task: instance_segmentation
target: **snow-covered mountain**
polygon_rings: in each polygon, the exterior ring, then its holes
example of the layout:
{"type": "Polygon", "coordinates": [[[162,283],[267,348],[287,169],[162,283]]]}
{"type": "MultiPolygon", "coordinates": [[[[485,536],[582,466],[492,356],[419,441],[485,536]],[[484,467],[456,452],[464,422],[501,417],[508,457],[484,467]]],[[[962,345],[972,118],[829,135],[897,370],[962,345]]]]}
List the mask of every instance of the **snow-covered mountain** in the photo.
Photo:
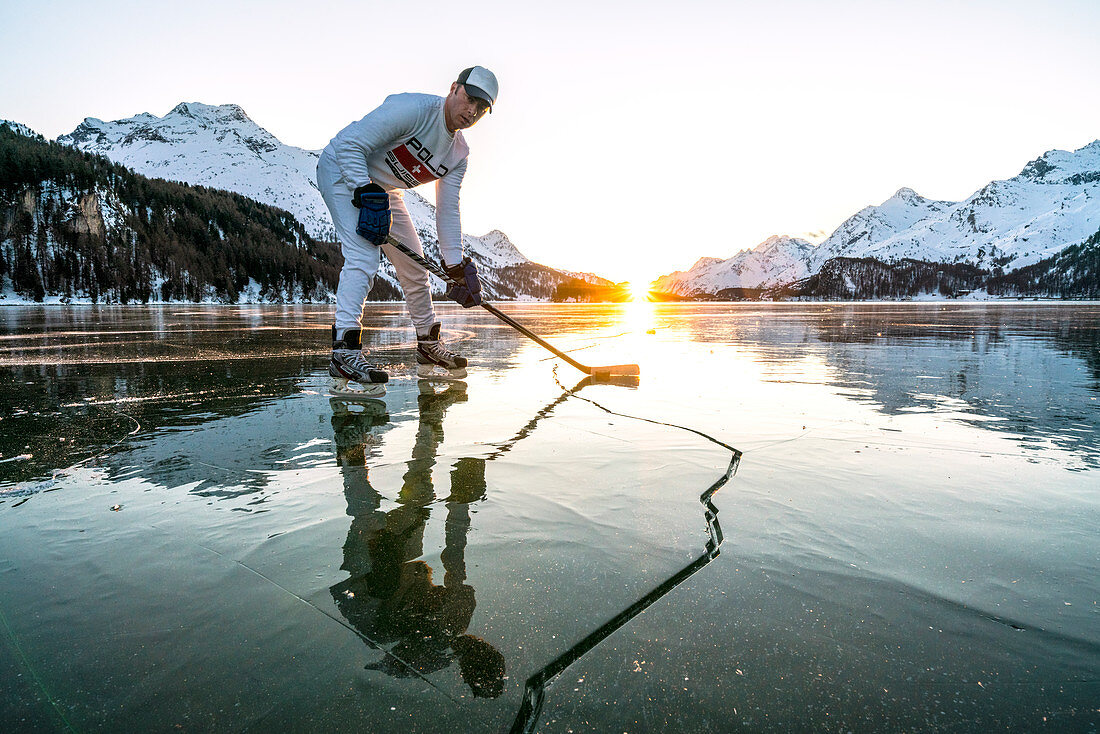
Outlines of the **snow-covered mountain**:
{"type": "Polygon", "coordinates": [[[847,220],[815,251],[811,268],[814,272],[830,257],[872,257],[890,263],[907,257],[935,262],[964,263],[987,269],[999,267],[1009,271],[1035,263],[1085,239],[1100,229],[1100,139],[1074,152],[1052,150],[1027,164],[1017,177],[989,183],[960,203],[927,200],[906,188],[878,207],[868,207],[847,220]]]}
{"type": "Polygon", "coordinates": [[[805,240],[784,236],[773,236],[751,249],[745,250],[725,260],[708,257],[701,258],[687,271],[677,271],[659,278],[652,284],[653,290],[685,296],[698,292],[714,294],[729,288],[762,288],[786,283],[809,276],[808,263],[815,246],[805,240]]]}
{"type": "Polygon", "coordinates": [[[0,126],[4,126],[21,135],[28,137],[35,138],[40,137],[39,134],[24,124],[4,119],[0,119],[0,126]]]}
{"type": "Polygon", "coordinates": [[[104,156],[145,176],[228,190],[292,212],[314,238],[330,241],[335,238],[332,223],[316,185],[315,173],[319,152],[285,145],[249,118],[239,106],[232,104],[214,106],[197,103],[180,103],[163,117],[143,113],[130,118],[108,122],[87,117],[71,134],[58,137],[58,142],[104,156]]]}
{"type": "MultiPolygon", "coordinates": [[[[315,181],[318,152],[287,145],[250,119],[237,104],[215,106],[191,102],[179,104],[162,118],[145,112],[130,118],[108,122],[88,117],[71,134],[58,137],[58,142],[107,157],[146,176],[228,190],[292,212],[314,238],[327,241],[335,240],[333,224],[315,181]]],[[[462,235],[465,252],[478,263],[491,297],[549,297],[556,285],[576,276],[532,263],[497,229],[480,237],[462,235]],[[512,287],[516,269],[525,270],[522,287],[512,287]]],[[[413,190],[405,193],[406,205],[429,256],[439,261],[434,206],[413,190]]],[[[379,276],[396,289],[397,280],[391,264],[384,259],[379,276]]],[[[433,290],[442,294],[443,285],[432,277],[433,290]]]]}
{"type": "MultiPolygon", "coordinates": [[[[899,236],[903,237],[919,224],[941,219],[957,205],[952,202],[926,199],[909,188],[901,188],[890,198],[878,206],[868,206],[845,221],[813,253],[811,270],[816,273],[824,261],[832,257],[869,257],[877,244],[896,240],[899,236]]],[[[910,248],[898,257],[916,257],[920,244],[910,241],[910,248]]]]}
{"type": "Polygon", "coordinates": [[[930,262],[970,265],[996,273],[1007,272],[1037,263],[1083,241],[1100,230],[1100,139],[1073,152],[1053,150],[1028,163],[1017,177],[989,183],[960,203],[927,199],[904,187],[880,205],[867,207],[850,217],[817,247],[777,246],[777,241],[790,238],[772,238],[727,260],[702,259],[686,273],[673,273],[656,280],[656,288],[684,295],[692,293],[715,293],[727,287],[767,287],[817,274],[831,258],[873,258],[885,263],[896,263],[906,258],[930,262]]]}

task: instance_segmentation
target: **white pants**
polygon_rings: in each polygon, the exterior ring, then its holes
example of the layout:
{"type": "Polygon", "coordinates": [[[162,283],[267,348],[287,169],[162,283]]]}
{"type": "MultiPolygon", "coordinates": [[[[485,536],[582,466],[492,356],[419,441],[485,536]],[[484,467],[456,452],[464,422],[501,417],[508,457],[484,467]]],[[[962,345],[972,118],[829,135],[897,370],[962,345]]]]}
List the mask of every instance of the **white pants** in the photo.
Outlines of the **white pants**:
{"type": "MultiPolygon", "coordinates": [[[[336,164],[325,154],[321,154],[317,169],[317,181],[322,197],[330,212],[344,259],[337,290],[335,323],[339,339],[346,330],[360,328],[364,305],[380,264],[380,249],[384,250],[394,267],[405,296],[407,309],[418,334],[427,334],[436,318],[432,303],[427,272],[391,245],[375,246],[356,232],[359,211],[353,204],[352,184],[342,177],[336,164]]],[[[422,245],[404,203],[402,190],[389,191],[389,202],[392,215],[391,234],[410,249],[423,256],[422,245]]]]}

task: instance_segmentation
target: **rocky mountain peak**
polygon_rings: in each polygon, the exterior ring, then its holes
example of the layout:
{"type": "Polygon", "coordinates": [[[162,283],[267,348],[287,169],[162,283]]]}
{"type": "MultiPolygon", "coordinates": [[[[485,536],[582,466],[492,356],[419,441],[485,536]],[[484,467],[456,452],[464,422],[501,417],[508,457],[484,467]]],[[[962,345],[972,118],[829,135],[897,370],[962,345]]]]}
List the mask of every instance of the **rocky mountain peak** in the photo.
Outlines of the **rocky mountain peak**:
{"type": "Polygon", "coordinates": [[[1029,162],[1021,171],[1018,177],[1037,183],[1078,185],[1100,180],[1100,138],[1072,152],[1057,149],[1047,151],[1041,156],[1029,162]]]}
{"type": "Polygon", "coordinates": [[[907,187],[902,187],[896,192],[892,198],[896,199],[910,205],[922,205],[928,201],[912,189],[907,187]]]}
{"type": "Polygon", "coordinates": [[[813,248],[812,244],[806,240],[786,235],[772,235],[759,244],[753,249],[758,252],[772,251],[783,248],[813,248]]]}
{"type": "Polygon", "coordinates": [[[183,102],[175,106],[163,119],[175,116],[191,118],[203,123],[216,126],[232,125],[236,123],[245,123],[257,127],[240,106],[235,104],[211,105],[194,102],[183,102]]]}
{"type": "Polygon", "coordinates": [[[179,115],[193,117],[194,115],[191,111],[188,103],[180,103],[169,112],[170,115],[179,115]]]}
{"type": "Polygon", "coordinates": [[[0,119],[0,127],[5,127],[18,134],[32,138],[41,138],[42,136],[24,124],[2,119],[0,119]]]}
{"type": "Polygon", "coordinates": [[[477,238],[487,258],[499,267],[503,266],[521,264],[528,261],[527,257],[512,243],[506,234],[499,230],[495,229],[477,238]]]}

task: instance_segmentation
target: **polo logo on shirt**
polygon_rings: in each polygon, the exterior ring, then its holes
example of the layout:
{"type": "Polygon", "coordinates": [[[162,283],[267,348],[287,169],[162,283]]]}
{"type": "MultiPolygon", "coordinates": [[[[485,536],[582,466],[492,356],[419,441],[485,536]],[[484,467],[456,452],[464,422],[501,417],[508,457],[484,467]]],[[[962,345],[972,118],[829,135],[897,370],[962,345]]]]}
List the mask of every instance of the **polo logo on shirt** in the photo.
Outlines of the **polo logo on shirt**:
{"type": "Polygon", "coordinates": [[[445,175],[450,169],[443,165],[434,166],[432,162],[434,155],[416,137],[412,137],[407,142],[400,144],[388,152],[386,156],[386,162],[392,172],[408,186],[412,187],[433,181],[445,175]]]}

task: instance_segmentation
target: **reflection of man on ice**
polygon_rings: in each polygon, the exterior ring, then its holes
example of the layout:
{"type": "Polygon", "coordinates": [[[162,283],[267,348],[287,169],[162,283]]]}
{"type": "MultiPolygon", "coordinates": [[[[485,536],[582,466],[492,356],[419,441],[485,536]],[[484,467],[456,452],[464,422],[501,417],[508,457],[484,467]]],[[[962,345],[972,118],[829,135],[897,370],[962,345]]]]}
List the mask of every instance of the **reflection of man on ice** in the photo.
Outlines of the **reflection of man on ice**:
{"type": "Polygon", "coordinates": [[[438,394],[428,382],[420,382],[420,419],[413,451],[394,510],[381,512],[381,495],[370,485],[364,451],[375,439],[371,428],[385,430],[389,420],[381,403],[367,400],[363,412],[338,411],[332,418],[351,524],[344,548],[344,568],[351,577],[329,589],[340,612],[372,645],[384,648],[385,657],[367,667],[398,677],[432,673],[458,662],[460,674],[476,697],[496,697],[502,693],[506,662],[500,652],[484,640],[468,632],[476,605],[475,589],[466,583],[465,547],[471,521],[469,505],[483,498],[486,490],[484,459],[463,457],[453,465],[450,475],[450,493],[445,502],[445,545],[440,558],[444,573],[441,585],[433,577],[433,569],[422,560],[425,528],[436,500],[432,473],[443,437],[442,420],[449,405],[466,400],[465,384],[457,381],[438,394]],[[371,412],[370,402],[381,408],[371,412]]]}
{"type": "Polygon", "coordinates": [[[427,273],[386,241],[391,234],[400,242],[422,256],[422,245],[402,199],[403,190],[434,181],[436,188],[436,222],[439,244],[448,274],[459,283],[447,295],[467,308],[480,304],[480,285],[475,264],[463,255],[458,196],[469,150],[460,130],[473,126],[494,104],[499,90],[495,75],[478,65],[461,72],[446,97],[420,94],[392,94],[376,110],[340,131],[321,153],[317,168],[318,185],[332,217],[345,261],[339,279],[330,368],[335,392],[361,392],[381,396],[389,375],[363,358],[361,313],[380,263],[380,247],[393,264],[405,295],[409,314],[416,330],[418,371],[422,376],[464,377],[467,360],[444,346],[432,304],[427,273]]]}

